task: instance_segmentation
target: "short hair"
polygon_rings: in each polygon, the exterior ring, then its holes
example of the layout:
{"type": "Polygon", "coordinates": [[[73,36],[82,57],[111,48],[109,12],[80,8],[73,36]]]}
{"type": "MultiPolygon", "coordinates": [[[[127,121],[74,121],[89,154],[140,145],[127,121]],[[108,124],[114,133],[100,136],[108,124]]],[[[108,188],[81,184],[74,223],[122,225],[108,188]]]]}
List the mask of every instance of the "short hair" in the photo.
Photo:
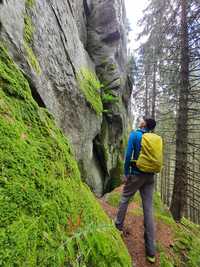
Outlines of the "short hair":
{"type": "Polygon", "coordinates": [[[150,118],[144,118],[144,120],[146,123],[146,127],[150,130],[154,130],[156,126],[156,121],[154,119],[150,118]]]}

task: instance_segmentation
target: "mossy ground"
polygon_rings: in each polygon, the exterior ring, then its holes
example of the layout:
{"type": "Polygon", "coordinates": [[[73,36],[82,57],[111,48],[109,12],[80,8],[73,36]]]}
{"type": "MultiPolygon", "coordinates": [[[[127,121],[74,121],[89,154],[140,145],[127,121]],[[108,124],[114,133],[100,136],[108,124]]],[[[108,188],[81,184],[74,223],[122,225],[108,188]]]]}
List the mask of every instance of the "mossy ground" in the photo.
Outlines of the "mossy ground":
{"type": "Polygon", "coordinates": [[[51,114],[38,106],[32,98],[28,83],[20,71],[9,57],[4,48],[0,44],[0,216],[0,266],[11,267],[51,266],[88,267],[131,266],[129,255],[118,233],[111,222],[102,210],[87,186],[81,182],[79,171],[70,146],[60,129],[56,127],[51,114]]]}
{"type": "Polygon", "coordinates": [[[114,192],[107,194],[106,198],[106,202],[110,205],[114,207],[118,207],[119,206],[121,193],[119,192],[114,192]]]}
{"type": "MultiPolygon", "coordinates": [[[[169,227],[173,239],[172,242],[171,247],[167,248],[162,245],[162,239],[157,244],[158,251],[160,252],[160,267],[195,267],[200,266],[200,226],[195,224],[188,220],[184,218],[182,219],[181,223],[177,224],[173,219],[168,209],[162,202],[159,194],[156,192],[154,195],[154,212],[156,221],[162,225],[165,225],[169,227]]],[[[106,198],[107,203],[114,207],[118,207],[120,200],[121,192],[115,190],[107,195],[106,198]]],[[[131,202],[135,202],[137,204],[131,213],[134,216],[139,216],[143,215],[141,199],[138,192],[131,200],[131,202]]]]}

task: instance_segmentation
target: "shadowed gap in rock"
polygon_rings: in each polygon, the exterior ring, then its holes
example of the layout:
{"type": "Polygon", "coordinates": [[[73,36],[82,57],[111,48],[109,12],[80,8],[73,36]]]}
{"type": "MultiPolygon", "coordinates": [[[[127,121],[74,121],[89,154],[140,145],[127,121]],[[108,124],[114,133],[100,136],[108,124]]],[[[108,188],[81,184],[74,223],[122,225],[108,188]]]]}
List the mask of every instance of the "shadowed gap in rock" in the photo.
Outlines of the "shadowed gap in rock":
{"type": "Polygon", "coordinates": [[[87,0],[83,0],[84,11],[85,11],[86,16],[90,16],[90,12],[91,13],[88,5],[87,0]]]}
{"type": "Polygon", "coordinates": [[[108,192],[108,187],[109,175],[107,170],[106,159],[105,153],[104,149],[105,149],[101,141],[101,139],[99,135],[98,135],[94,138],[93,143],[93,154],[97,161],[102,172],[103,176],[103,194],[107,192],[108,192]]]}
{"type": "Polygon", "coordinates": [[[43,100],[37,90],[31,79],[26,75],[24,73],[24,75],[27,80],[29,84],[30,90],[31,88],[31,93],[33,98],[37,103],[39,107],[47,108],[46,107],[46,106],[43,100]]]}
{"type": "Polygon", "coordinates": [[[40,107],[42,107],[46,108],[46,107],[40,95],[37,91],[36,88],[32,87],[30,87],[33,99],[35,100],[40,107]]]}
{"type": "Polygon", "coordinates": [[[94,139],[93,142],[93,153],[94,155],[97,159],[101,168],[102,169],[104,174],[106,175],[107,174],[106,167],[106,163],[105,154],[103,148],[103,146],[101,142],[100,137],[98,134],[94,139]]]}
{"type": "Polygon", "coordinates": [[[114,31],[116,32],[111,33],[103,39],[102,40],[103,42],[108,43],[114,42],[119,40],[121,36],[120,37],[120,32],[118,31],[114,31]]]}

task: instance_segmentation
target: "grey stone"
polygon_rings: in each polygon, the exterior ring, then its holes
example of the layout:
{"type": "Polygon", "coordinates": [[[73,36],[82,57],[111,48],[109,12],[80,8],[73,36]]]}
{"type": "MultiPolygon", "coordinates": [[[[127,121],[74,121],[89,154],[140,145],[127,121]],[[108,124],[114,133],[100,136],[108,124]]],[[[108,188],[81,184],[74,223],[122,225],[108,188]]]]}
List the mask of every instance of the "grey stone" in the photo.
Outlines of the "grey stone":
{"type": "Polygon", "coordinates": [[[126,85],[126,38],[124,34],[125,14],[123,0],[107,0],[102,1],[92,0],[37,0],[32,7],[26,8],[25,0],[9,0],[0,5],[0,19],[1,25],[0,40],[6,44],[15,61],[22,69],[30,84],[32,92],[36,92],[38,104],[43,103],[55,117],[57,123],[69,138],[71,142],[82,173],[83,178],[97,195],[102,195],[108,188],[110,177],[110,170],[115,168],[118,152],[118,146],[126,126],[128,115],[122,100],[123,94],[128,98],[126,85]],[[121,100],[119,105],[111,105],[111,117],[104,115],[98,116],[88,104],[77,83],[76,77],[81,68],[86,68],[93,71],[97,70],[97,74],[102,82],[106,82],[115,95],[119,96],[121,100]],[[24,19],[25,13],[31,19],[33,27],[33,37],[29,45],[41,70],[37,72],[31,64],[24,46],[24,19]],[[95,143],[99,136],[105,137],[100,139],[101,152],[97,154],[95,143]],[[103,116],[106,127],[106,136],[102,135],[102,122],[103,116]],[[105,159],[105,152],[101,147],[108,146],[108,154],[105,159]]]}

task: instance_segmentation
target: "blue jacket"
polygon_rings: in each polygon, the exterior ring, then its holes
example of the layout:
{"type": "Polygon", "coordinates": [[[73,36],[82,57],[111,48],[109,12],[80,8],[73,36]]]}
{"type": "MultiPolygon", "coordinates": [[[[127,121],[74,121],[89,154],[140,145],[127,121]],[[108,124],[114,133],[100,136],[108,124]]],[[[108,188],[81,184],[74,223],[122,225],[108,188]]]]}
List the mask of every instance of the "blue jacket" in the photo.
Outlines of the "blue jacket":
{"type": "Polygon", "coordinates": [[[143,133],[149,132],[150,131],[146,128],[142,128],[144,129],[140,129],[131,132],[129,138],[127,148],[125,157],[124,172],[125,175],[134,174],[138,174],[143,173],[136,167],[130,167],[130,163],[131,159],[137,160],[138,159],[141,148],[141,142],[143,133]]]}

